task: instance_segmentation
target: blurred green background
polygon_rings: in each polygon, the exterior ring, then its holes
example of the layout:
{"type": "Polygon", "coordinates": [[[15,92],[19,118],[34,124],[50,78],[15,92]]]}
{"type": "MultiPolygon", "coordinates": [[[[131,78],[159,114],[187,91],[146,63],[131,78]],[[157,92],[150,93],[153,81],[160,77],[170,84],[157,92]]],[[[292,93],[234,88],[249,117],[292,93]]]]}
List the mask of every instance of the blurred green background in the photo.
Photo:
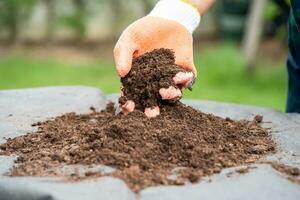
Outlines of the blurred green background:
{"type": "MultiPolygon", "coordinates": [[[[9,89],[65,85],[83,85],[97,87],[108,93],[120,93],[120,81],[115,71],[112,55],[112,50],[115,43],[122,30],[131,22],[149,12],[156,1],[149,1],[133,0],[128,3],[118,0],[109,1],[93,0],[86,1],[78,0],[59,1],[55,0],[32,0],[28,1],[14,0],[1,0],[0,8],[0,89],[9,89]]],[[[255,56],[255,63],[250,69],[245,60],[242,50],[246,19],[249,15],[252,1],[238,0],[231,1],[227,0],[218,2],[202,20],[201,28],[195,34],[195,63],[198,69],[198,77],[192,92],[186,91],[184,95],[188,98],[230,102],[271,107],[284,112],[287,90],[287,76],[285,66],[287,50],[286,43],[286,13],[276,1],[269,1],[264,5],[263,12],[264,27],[255,56]],[[224,9],[229,6],[235,5],[236,11],[224,9]],[[223,20],[229,16],[229,21],[220,21],[221,15],[223,20]]]]}

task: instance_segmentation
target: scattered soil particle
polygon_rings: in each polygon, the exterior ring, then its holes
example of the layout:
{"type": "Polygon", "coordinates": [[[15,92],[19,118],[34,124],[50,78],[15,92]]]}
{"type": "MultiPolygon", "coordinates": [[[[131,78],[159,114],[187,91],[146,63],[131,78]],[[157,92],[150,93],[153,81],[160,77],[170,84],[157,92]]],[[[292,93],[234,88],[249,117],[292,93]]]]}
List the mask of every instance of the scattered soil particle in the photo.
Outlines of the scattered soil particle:
{"type": "Polygon", "coordinates": [[[250,170],[258,168],[255,166],[245,166],[247,167],[243,167],[238,169],[234,171],[232,171],[226,174],[228,178],[229,177],[232,177],[234,175],[239,174],[237,175],[244,174],[245,174],[249,172],[250,170]]]}
{"type": "Polygon", "coordinates": [[[96,108],[92,106],[90,108],[91,111],[95,112],[96,110],[96,108]]]}
{"type": "Polygon", "coordinates": [[[270,162],[269,165],[270,163],[272,167],[279,172],[284,174],[287,175],[288,180],[289,180],[297,184],[300,184],[300,170],[298,168],[286,165],[281,163],[275,162],[270,162]]]}
{"type": "Polygon", "coordinates": [[[158,90],[161,88],[168,88],[171,86],[181,89],[174,83],[173,78],[178,72],[185,72],[180,66],[175,65],[175,59],[174,54],[171,50],[167,49],[157,49],[134,59],[132,64],[132,68],[128,75],[121,79],[123,96],[119,100],[120,104],[124,104],[127,100],[131,100],[135,102],[136,109],[143,111],[146,107],[160,106],[164,104],[168,102],[162,100],[158,90]]]}
{"type": "Polygon", "coordinates": [[[289,175],[288,180],[292,182],[300,185],[300,179],[294,176],[290,176],[289,175]]]}
{"type": "Polygon", "coordinates": [[[261,115],[256,115],[254,118],[254,119],[257,123],[261,123],[263,120],[263,116],[261,115]]]}
{"type": "Polygon", "coordinates": [[[241,168],[236,170],[237,173],[242,174],[248,173],[251,168],[249,167],[244,167],[246,168],[241,168]]]}
{"type": "Polygon", "coordinates": [[[69,113],[44,122],[33,124],[39,128],[37,132],[13,138],[8,138],[5,144],[0,145],[0,155],[18,155],[15,166],[10,170],[9,175],[14,176],[63,176],[76,180],[104,176],[114,176],[123,179],[134,192],[149,186],[164,185],[182,185],[187,181],[196,182],[204,176],[219,173],[222,169],[257,162],[262,156],[275,151],[275,145],[268,131],[258,125],[257,121],[236,121],[228,118],[224,119],[210,114],[206,114],[196,110],[177,101],[170,104],[163,104],[157,94],[159,88],[172,84],[171,77],[180,70],[174,66],[174,57],[170,50],[157,50],[150,54],[146,54],[133,62],[135,68],[141,68],[157,78],[151,79],[135,75],[139,70],[130,71],[129,77],[122,80],[125,97],[135,101],[139,109],[127,115],[116,114],[113,103],[108,104],[106,110],[98,112],[93,108],[91,114],[81,114],[69,113]],[[107,174],[99,173],[88,173],[81,175],[75,171],[71,176],[59,172],[55,169],[68,165],[77,165],[77,164],[89,166],[98,164],[114,167],[115,171],[107,174]],[[144,114],[142,108],[151,106],[161,104],[161,114],[154,118],[147,118],[144,114]],[[160,65],[169,66],[161,69],[160,65]]]}
{"type": "Polygon", "coordinates": [[[300,170],[298,168],[289,166],[281,163],[271,163],[271,166],[276,170],[287,175],[292,176],[299,176],[300,174],[300,170]]]}

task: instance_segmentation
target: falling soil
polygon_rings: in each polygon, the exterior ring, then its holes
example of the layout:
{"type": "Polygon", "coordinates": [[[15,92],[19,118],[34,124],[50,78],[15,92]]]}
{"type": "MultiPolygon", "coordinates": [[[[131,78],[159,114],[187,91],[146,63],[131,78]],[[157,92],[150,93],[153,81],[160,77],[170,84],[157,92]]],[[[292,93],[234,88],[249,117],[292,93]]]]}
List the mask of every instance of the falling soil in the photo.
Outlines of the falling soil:
{"type": "Polygon", "coordinates": [[[128,75],[121,79],[123,96],[120,99],[120,104],[124,104],[128,100],[132,100],[135,104],[136,109],[143,111],[146,108],[156,106],[161,106],[162,104],[171,103],[171,102],[162,101],[159,92],[159,88],[167,88],[171,86],[181,89],[181,87],[175,84],[172,78],[179,72],[186,72],[179,66],[175,64],[175,59],[174,54],[171,50],[167,49],[159,49],[143,55],[134,59],[132,64],[132,68],[128,75]]]}
{"type": "MultiPolygon", "coordinates": [[[[150,78],[142,74],[145,80],[132,79],[132,83],[127,79],[122,80],[125,96],[139,103],[139,108],[161,103],[161,114],[154,118],[147,118],[143,112],[139,109],[127,115],[116,113],[113,103],[108,104],[106,110],[97,113],[92,107],[90,114],[81,114],[69,113],[44,122],[33,124],[39,128],[37,132],[14,138],[8,138],[5,144],[0,145],[0,155],[18,155],[15,166],[10,170],[9,175],[14,176],[66,176],[70,176],[59,172],[55,169],[68,165],[81,165],[88,166],[100,164],[112,167],[116,170],[108,173],[100,172],[87,172],[83,174],[74,172],[71,176],[72,179],[80,179],[103,176],[113,176],[123,179],[134,192],[149,186],[164,185],[181,185],[187,181],[196,182],[202,177],[218,173],[224,168],[243,165],[256,162],[263,156],[275,151],[275,145],[268,131],[258,124],[262,119],[250,121],[236,121],[229,118],[224,119],[210,114],[206,114],[185,105],[178,101],[171,104],[163,104],[157,95],[157,89],[173,84],[171,77],[180,69],[173,71],[165,67],[158,69],[168,71],[163,76],[167,82],[163,83],[159,77],[162,73],[147,72],[150,78]],[[142,83],[136,90],[126,89],[125,85],[142,83]],[[152,87],[144,85],[146,79],[152,87]],[[142,97],[141,93],[146,96],[142,97]]],[[[159,63],[164,66],[174,66],[174,57],[170,51],[158,50],[151,54],[147,54],[143,57],[135,59],[133,67],[147,66],[151,63],[159,63]]],[[[128,76],[134,76],[134,68],[128,76]]],[[[151,64],[155,69],[156,64],[151,64]]]]}

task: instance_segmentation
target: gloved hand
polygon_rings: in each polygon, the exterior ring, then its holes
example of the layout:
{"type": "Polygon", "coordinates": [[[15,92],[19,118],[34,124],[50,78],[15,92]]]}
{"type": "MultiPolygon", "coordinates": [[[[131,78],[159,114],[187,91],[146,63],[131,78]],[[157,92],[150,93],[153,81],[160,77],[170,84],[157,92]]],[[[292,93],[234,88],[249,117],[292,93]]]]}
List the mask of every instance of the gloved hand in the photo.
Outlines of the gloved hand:
{"type": "MultiPolygon", "coordinates": [[[[183,72],[178,73],[173,79],[175,83],[189,88],[197,75],[196,68],[193,61],[193,42],[192,33],[200,22],[200,12],[205,12],[208,7],[209,2],[211,5],[212,0],[190,0],[190,3],[180,0],[161,0],[158,3],[149,15],[138,20],[124,30],[117,43],[114,50],[114,55],[117,71],[120,77],[126,76],[131,69],[132,59],[152,50],[162,48],[172,49],[175,54],[175,63],[190,72],[183,73],[183,72]]],[[[179,98],[182,95],[180,90],[173,87],[159,89],[161,90],[159,92],[163,100],[179,98]]],[[[134,111],[134,101],[127,101],[122,107],[122,112],[126,113],[134,111]]],[[[145,114],[149,117],[156,117],[159,113],[159,107],[153,108],[145,108],[145,114]]]]}

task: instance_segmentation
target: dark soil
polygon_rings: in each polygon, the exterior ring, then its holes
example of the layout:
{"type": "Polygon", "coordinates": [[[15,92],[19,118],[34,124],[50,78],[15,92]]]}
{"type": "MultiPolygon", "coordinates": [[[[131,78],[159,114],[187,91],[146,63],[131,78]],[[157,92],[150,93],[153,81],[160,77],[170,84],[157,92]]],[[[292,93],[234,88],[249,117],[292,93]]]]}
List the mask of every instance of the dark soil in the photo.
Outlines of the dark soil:
{"type": "Polygon", "coordinates": [[[160,106],[167,103],[173,103],[169,102],[162,101],[159,92],[159,88],[167,88],[170,86],[181,89],[174,82],[172,78],[179,72],[185,71],[179,66],[175,65],[175,59],[174,54],[171,50],[167,49],[158,49],[134,59],[132,64],[132,68],[128,75],[121,79],[122,86],[123,97],[120,98],[120,104],[124,104],[127,100],[131,100],[135,102],[136,109],[143,111],[146,107],[160,106]]]}
{"type": "MultiPolygon", "coordinates": [[[[200,177],[220,172],[224,168],[241,165],[254,162],[267,153],[274,152],[275,146],[267,130],[260,127],[255,120],[250,122],[246,121],[235,121],[218,117],[200,112],[179,102],[174,106],[166,105],[161,109],[161,113],[158,117],[149,119],[140,111],[135,111],[125,116],[121,114],[115,115],[112,104],[108,104],[107,110],[83,115],[78,115],[70,113],[42,123],[37,123],[38,132],[10,139],[4,144],[0,146],[1,154],[8,155],[14,154],[18,155],[15,167],[11,170],[10,175],[15,176],[51,176],[60,175],[53,168],[65,165],[81,164],[83,165],[102,164],[114,167],[118,170],[111,175],[122,178],[133,190],[137,191],[147,186],[170,184],[182,184],[187,180],[194,182],[198,181],[200,177]],[[175,168],[181,168],[177,171],[179,175],[177,179],[171,180],[167,178],[175,168]]],[[[99,173],[92,176],[103,176],[99,173]]],[[[78,178],[78,173],[72,177],[78,178]]]]}
{"type": "Polygon", "coordinates": [[[135,192],[145,187],[159,185],[181,185],[187,181],[196,182],[202,177],[218,173],[224,168],[242,165],[258,161],[262,156],[275,151],[275,145],[268,131],[258,125],[262,119],[250,121],[236,121],[229,118],[224,119],[210,114],[205,114],[179,102],[168,104],[161,103],[160,99],[157,95],[157,90],[162,87],[166,87],[173,82],[169,79],[181,69],[171,69],[174,64],[174,57],[170,51],[157,50],[153,53],[142,56],[134,60],[134,67],[149,71],[155,79],[149,79],[145,76],[138,79],[134,72],[139,73],[139,70],[132,70],[130,76],[122,80],[124,86],[123,91],[126,97],[135,101],[140,109],[126,115],[116,114],[114,106],[110,103],[105,111],[97,112],[92,108],[91,114],[78,115],[74,113],[66,114],[48,121],[33,124],[39,128],[37,132],[10,139],[4,144],[0,145],[0,155],[19,155],[15,165],[8,174],[14,176],[66,176],[66,174],[57,172],[56,168],[68,165],[80,164],[88,166],[98,164],[114,167],[117,171],[107,174],[96,172],[88,172],[84,174],[73,173],[71,179],[80,179],[110,175],[123,179],[135,192]],[[147,118],[141,108],[152,106],[157,104],[161,104],[161,114],[154,118],[147,118]],[[177,174],[176,178],[168,177],[173,173],[177,174]],[[159,63],[164,63],[167,67],[161,68],[159,63]],[[146,66],[153,66],[153,71],[149,70],[146,66]],[[161,76],[167,79],[163,80],[161,76]]]}

